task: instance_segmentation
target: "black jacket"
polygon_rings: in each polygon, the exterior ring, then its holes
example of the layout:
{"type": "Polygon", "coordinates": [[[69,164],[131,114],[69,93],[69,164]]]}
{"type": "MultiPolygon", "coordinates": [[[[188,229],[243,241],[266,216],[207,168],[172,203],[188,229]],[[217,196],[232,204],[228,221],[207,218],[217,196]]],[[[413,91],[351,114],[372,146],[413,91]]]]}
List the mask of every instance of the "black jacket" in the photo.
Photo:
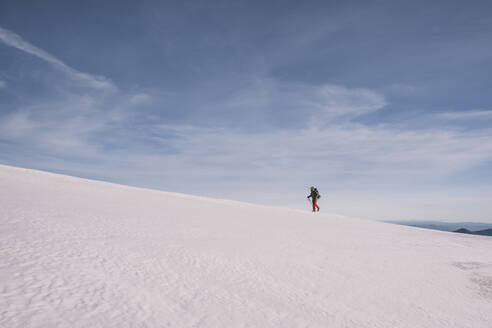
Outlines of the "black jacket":
{"type": "Polygon", "coordinates": [[[312,198],[312,200],[316,200],[320,198],[320,195],[317,189],[315,188],[312,190],[311,191],[310,195],[307,196],[307,198],[312,198]]]}

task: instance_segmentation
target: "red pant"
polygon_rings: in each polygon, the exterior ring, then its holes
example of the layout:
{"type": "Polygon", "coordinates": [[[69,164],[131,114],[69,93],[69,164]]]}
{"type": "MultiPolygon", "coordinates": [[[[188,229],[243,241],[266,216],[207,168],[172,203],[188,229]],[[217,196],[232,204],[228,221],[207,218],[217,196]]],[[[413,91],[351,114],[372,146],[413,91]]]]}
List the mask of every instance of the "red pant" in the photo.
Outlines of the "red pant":
{"type": "Polygon", "coordinates": [[[317,208],[318,212],[320,208],[319,207],[317,204],[317,199],[313,198],[312,202],[313,206],[313,212],[316,211],[317,208]]]}

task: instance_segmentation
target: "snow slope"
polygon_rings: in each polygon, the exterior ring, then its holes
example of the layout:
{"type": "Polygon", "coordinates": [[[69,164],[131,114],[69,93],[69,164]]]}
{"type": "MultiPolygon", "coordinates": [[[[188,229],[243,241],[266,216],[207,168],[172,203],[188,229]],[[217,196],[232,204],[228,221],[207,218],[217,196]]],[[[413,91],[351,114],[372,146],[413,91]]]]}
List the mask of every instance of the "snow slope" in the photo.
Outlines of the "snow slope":
{"type": "Polygon", "coordinates": [[[337,327],[492,327],[492,238],[421,229],[330,215],[267,207],[136,188],[5,166],[0,167],[0,327],[337,327]]]}

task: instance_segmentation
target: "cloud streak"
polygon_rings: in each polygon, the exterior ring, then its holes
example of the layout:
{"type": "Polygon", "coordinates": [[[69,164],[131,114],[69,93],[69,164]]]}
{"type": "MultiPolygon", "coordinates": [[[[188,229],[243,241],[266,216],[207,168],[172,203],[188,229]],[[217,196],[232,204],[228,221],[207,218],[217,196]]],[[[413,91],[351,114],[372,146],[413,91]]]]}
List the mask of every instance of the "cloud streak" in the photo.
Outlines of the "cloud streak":
{"type": "MultiPolygon", "coordinates": [[[[27,151],[30,163],[35,157],[38,167],[90,177],[102,177],[113,181],[156,188],[257,202],[268,200],[272,203],[293,206],[298,196],[288,190],[297,190],[307,183],[319,183],[326,188],[355,188],[356,191],[385,185],[394,190],[402,190],[423,181],[444,179],[458,172],[492,161],[492,132],[489,128],[478,131],[463,131],[452,126],[415,128],[387,125],[366,125],[354,122],[354,118],[377,111],[385,105],[385,96],[367,89],[352,89],[334,85],[318,86],[275,84],[267,88],[262,83],[264,92],[256,98],[257,86],[242,91],[224,102],[225,109],[248,110],[253,116],[271,106],[305,107],[306,111],[296,117],[303,123],[295,126],[279,126],[256,131],[224,125],[208,128],[207,123],[171,124],[162,118],[150,121],[133,120],[151,114],[138,105],[148,104],[148,95],[144,93],[126,96],[117,94],[108,99],[103,95],[72,95],[65,100],[28,106],[0,118],[0,139],[7,140],[17,149],[27,151]],[[281,195],[270,191],[273,185],[281,195]]],[[[379,208],[369,202],[365,209],[371,209],[371,213],[398,212],[397,204],[379,208]]],[[[352,206],[347,200],[351,196],[345,191],[346,199],[339,199],[340,211],[349,214],[352,206]]],[[[435,114],[427,114],[422,120],[435,120],[435,114]]],[[[17,162],[23,157],[15,150],[17,162]]],[[[381,199],[372,199],[380,204],[381,199]]]]}
{"type": "MultiPolygon", "coordinates": [[[[240,126],[232,127],[225,124],[213,128],[207,127],[208,123],[170,124],[163,118],[154,118],[150,121],[133,121],[151,114],[145,110],[150,101],[150,94],[142,93],[127,96],[117,94],[107,99],[102,95],[69,95],[66,100],[25,107],[0,118],[0,137],[54,156],[64,156],[78,158],[89,156],[95,161],[110,161],[131,163],[136,171],[152,171],[155,164],[157,176],[167,176],[160,169],[172,173],[168,181],[180,176],[191,184],[195,181],[217,181],[226,176],[244,177],[261,180],[282,179],[295,173],[307,181],[311,176],[324,175],[328,181],[341,177],[371,179],[379,179],[383,176],[428,177],[446,175],[492,160],[492,135],[488,129],[479,132],[457,130],[451,127],[415,129],[388,125],[362,125],[353,120],[359,116],[374,113],[386,105],[385,95],[366,89],[345,87],[334,85],[312,86],[263,80],[231,95],[219,104],[218,115],[231,110],[246,112],[253,122],[273,107],[291,112],[292,118],[299,124],[271,127],[253,132],[240,126]],[[323,167],[323,174],[316,169],[323,167]]],[[[432,120],[436,114],[429,114],[421,120],[432,120]]],[[[481,112],[470,117],[481,119],[481,112]]]]}
{"type": "Polygon", "coordinates": [[[307,175],[301,172],[313,172],[317,176],[347,176],[378,179],[382,176],[431,177],[446,175],[492,159],[492,134],[465,134],[450,130],[406,131],[396,130],[389,127],[372,127],[348,123],[327,126],[323,128],[313,127],[297,130],[278,130],[253,134],[224,129],[220,130],[190,127],[161,126],[162,134],[175,135],[175,139],[163,139],[162,144],[181,150],[179,156],[183,161],[176,164],[175,169],[187,163],[201,163],[201,167],[204,171],[217,173],[236,170],[251,177],[260,175],[262,179],[271,176],[285,177],[294,172],[301,175],[307,175]],[[235,163],[234,167],[223,167],[222,163],[235,163]]]}
{"type": "Polygon", "coordinates": [[[436,117],[441,119],[456,120],[467,120],[488,119],[492,119],[492,110],[468,110],[470,111],[450,112],[436,114],[436,117]]]}
{"type": "Polygon", "coordinates": [[[39,58],[51,64],[68,75],[74,80],[79,82],[84,85],[92,88],[106,90],[112,90],[117,88],[111,81],[104,77],[98,76],[83,72],[81,72],[69,66],[59,59],[40,48],[23,39],[22,37],[15,33],[4,28],[0,27],[0,41],[6,45],[12,47],[39,58]]]}

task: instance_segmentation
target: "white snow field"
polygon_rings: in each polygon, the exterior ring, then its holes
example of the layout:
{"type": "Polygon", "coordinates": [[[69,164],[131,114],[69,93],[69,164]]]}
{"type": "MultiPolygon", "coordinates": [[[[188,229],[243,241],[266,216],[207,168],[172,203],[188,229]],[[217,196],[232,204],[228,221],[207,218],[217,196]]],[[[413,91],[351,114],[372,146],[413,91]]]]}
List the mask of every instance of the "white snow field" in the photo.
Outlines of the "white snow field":
{"type": "MultiPolygon", "coordinates": [[[[492,328],[492,238],[427,230],[320,213],[268,207],[137,188],[0,165],[0,327],[344,327],[483,327],[492,328]]],[[[324,196],[321,210],[329,207],[324,196]]]]}

